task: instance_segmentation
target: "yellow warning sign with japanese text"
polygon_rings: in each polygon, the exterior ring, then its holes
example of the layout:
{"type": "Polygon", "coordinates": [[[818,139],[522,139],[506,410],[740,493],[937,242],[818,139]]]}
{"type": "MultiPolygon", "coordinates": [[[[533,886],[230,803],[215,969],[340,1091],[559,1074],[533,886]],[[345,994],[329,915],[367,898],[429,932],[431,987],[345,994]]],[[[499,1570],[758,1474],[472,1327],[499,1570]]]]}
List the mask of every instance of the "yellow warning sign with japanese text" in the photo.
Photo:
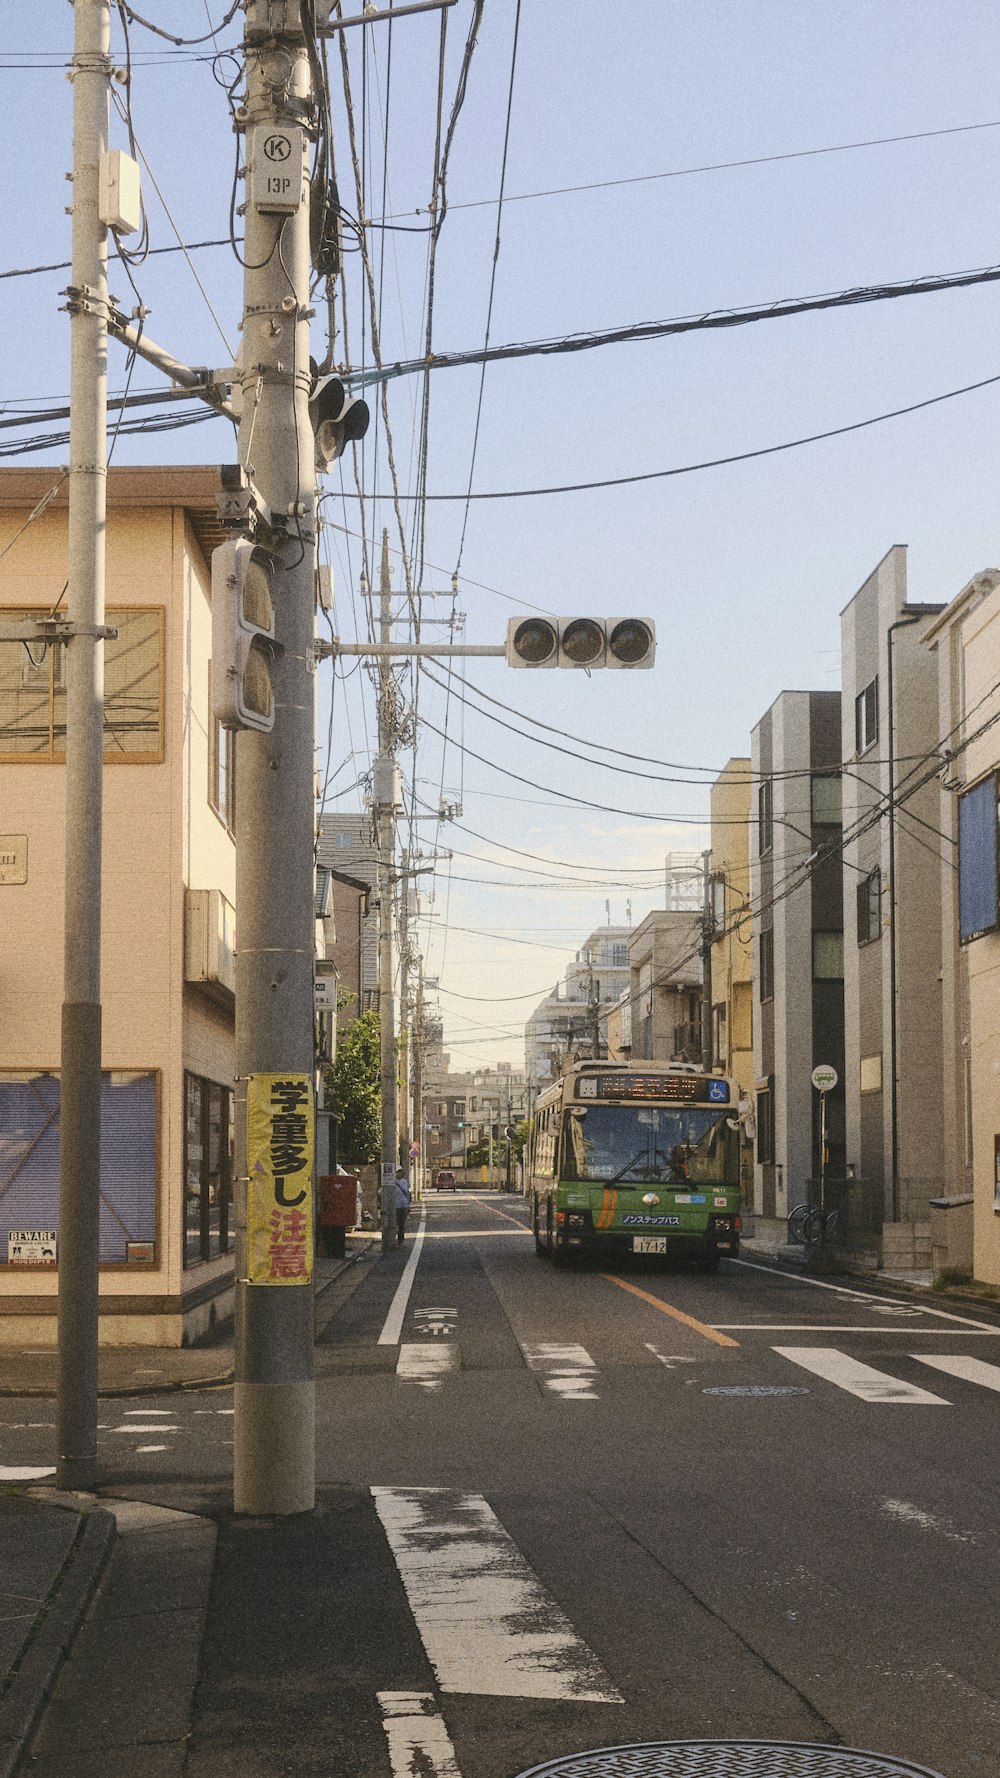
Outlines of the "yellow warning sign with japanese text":
{"type": "Polygon", "coordinates": [[[248,1163],[247,1229],[248,1243],[248,1280],[251,1284],[293,1285],[310,1283],[313,1271],[313,1220],[314,1116],[312,1077],[303,1073],[250,1074],[247,1089],[248,1163]]]}

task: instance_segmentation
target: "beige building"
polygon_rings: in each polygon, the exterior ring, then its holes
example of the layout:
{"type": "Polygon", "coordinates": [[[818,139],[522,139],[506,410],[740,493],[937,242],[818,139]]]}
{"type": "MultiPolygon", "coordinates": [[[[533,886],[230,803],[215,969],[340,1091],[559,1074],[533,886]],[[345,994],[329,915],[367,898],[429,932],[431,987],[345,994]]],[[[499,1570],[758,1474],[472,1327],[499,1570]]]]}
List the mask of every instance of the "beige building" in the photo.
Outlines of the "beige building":
{"type": "Polygon", "coordinates": [[[992,568],[976,576],[946,608],[924,637],[937,665],[939,700],[938,731],[948,761],[940,782],[938,826],[948,840],[941,873],[943,1034],[943,1198],[951,1207],[935,1214],[935,1265],[972,1273],[981,1281],[1000,1286],[1000,907],[998,903],[998,811],[1000,804],[1000,572],[992,568]]]}
{"type": "Polygon", "coordinates": [[[657,910],[647,915],[628,940],[631,1010],[631,1060],[683,1060],[701,1063],[701,969],[702,914],[691,912],[657,910]]]}
{"type": "MultiPolygon", "coordinates": [[[[210,555],[222,536],[216,517],[217,469],[195,468],[112,468],[108,478],[107,619],[120,633],[105,649],[104,867],[102,921],[103,1068],[100,1259],[100,1340],[109,1344],[183,1344],[231,1313],[233,1299],[232,1136],[233,1132],[235,875],[233,739],[211,717],[210,555]]],[[[62,648],[2,642],[0,651],[0,1342],[27,1346],[55,1342],[58,1266],[59,1078],[63,956],[65,787],[65,701],[62,648]]],[[[0,552],[22,531],[0,563],[0,616],[45,615],[62,602],[66,581],[67,483],[58,470],[13,468],[0,471],[0,552]],[[57,493],[23,531],[37,503],[58,483],[57,493]]]]}
{"type": "Polygon", "coordinates": [[[930,1263],[930,1199],[940,1196],[943,1182],[941,864],[935,845],[940,792],[932,769],[939,738],[936,665],[923,643],[944,608],[908,600],[905,545],[889,550],[841,613],[843,809],[846,927],[843,953],[846,1097],[846,1159],[874,1204],[881,1200],[883,1264],[898,1269],[922,1269],[930,1263]]]}

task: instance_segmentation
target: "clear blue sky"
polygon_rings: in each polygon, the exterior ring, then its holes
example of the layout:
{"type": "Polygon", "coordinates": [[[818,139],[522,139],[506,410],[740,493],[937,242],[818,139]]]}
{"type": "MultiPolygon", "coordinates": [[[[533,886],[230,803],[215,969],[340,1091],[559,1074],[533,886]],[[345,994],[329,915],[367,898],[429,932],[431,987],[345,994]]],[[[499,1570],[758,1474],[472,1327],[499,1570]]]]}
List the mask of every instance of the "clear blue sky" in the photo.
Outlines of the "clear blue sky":
{"type": "MultiPolygon", "coordinates": [[[[993,264],[1000,127],[516,202],[522,194],[1000,120],[997,8],[986,0],[844,0],[832,7],[787,0],[634,0],[626,9],[523,0],[492,330],[497,345],[993,264]]],[[[836,687],[840,609],[891,543],[908,543],[911,597],[944,601],[1000,553],[993,432],[998,393],[987,390],[869,430],[778,456],[626,489],[472,505],[461,563],[468,641],[499,641],[519,599],[557,612],[647,612],[656,618],[660,651],[653,674],[512,674],[500,663],[470,663],[468,679],[515,710],[640,755],[712,767],[748,750],[751,727],[783,687],[836,687]]],[[[474,488],[497,490],[644,472],[747,450],[849,423],[1000,373],[995,286],[487,369],[474,488]]],[[[628,778],[541,749],[526,739],[452,703],[442,786],[476,834],[580,867],[593,886],[566,892],[496,862],[528,864],[454,825],[442,831],[457,855],[436,877],[427,965],[454,994],[511,996],[546,989],[610,902],[614,921],[648,912],[663,851],[703,840],[707,791],[628,778]],[[642,813],[643,819],[557,805],[553,789],[642,813]],[[465,745],[520,776],[521,784],[458,752],[465,745]]],[[[64,76],[74,16],[64,0],[0,0],[0,75],[9,154],[2,270],[67,258],[71,93],[64,76]]],[[[516,0],[488,0],[452,155],[437,268],[434,343],[442,351],[483,344],[516,0]]],[[[183,239],[226,237],[234,145],[225,100],[202,49],[180,53],[133,27],[135,132],[183,239]]],[[[431,192],[439,24],[430,14],[394,26],[385,158],[387,27],[350,33],[355,116],[367,122],[368,215],[381,216],[384,159],[390,214],[417,229],[431,192]]],[[[4,280],[3,383],[6,404],[66,396],[69,336],[58,293],[66,274],[4,280]]],[[[153,257],[135,271],[153,337],[189,363],[224,363],[227,349],[182,257],[153,257]]],[[[371,232],[387,360],[422,350],[426,236],[371,232]]],[[[456,368],[432,377],[428,489],[453,494],[467,487],[480,372],[456,368]]],[[[519,1032],[532,998],[495,1004],[441,996],[455,1064],[521,1056],[519,1032]]],[[[350,785],[367,762],[373,724],[371,688],[358,671],[336,693],[331,792],[350,785]]],[[[215,420],[187,431],[118,439],[119,462],[228,461],[232,430],[215,420]]],[[[237,343],[242,274],[230,250],[216,247],[192,256],[231,347],[237,343]]],[[[425,587],[446,589],[457,560],[463,505],[444,502],[427,512],[425,587]]],[[[330,530],[340,634],[355,633],[360,543],[330,530]]],[[[392,384],[390,415],[403,489],[414,487],[416,378],[392,384]]],[[[200,35],[225,14],[220,0],[146,0],[145,14],[180,35],[200,35]]],[[[334,122],[342,198],[356,212],[337,49],[333,46],[334,122]]],[[[417,791],[435,806],[442,781],[441,742],[421,729],[417,791]]],[[[444,110],[450,107],[472,0],[450,12],[444,110]]],[[[356,253],[347,280],[351,363],[362,359],[362,286],[356,253]]],[[[381,427],[366,449],[365,488],[388,487],[381,427]]],[[[424,680],[418,713],[441,728],[445,696],[424,680]]],[[[331,524],[361,530],[357,500],[326,503],[331,524]]],[[[154,246],[175,239],[147,176],[154,246]]],[[[393,520],[389,504],[365,502],[368,537],[393,520]]],[[[330,681],[324,679],[319,736],[325,764],[330,681]]],[[[155,373],[139,365],[132,387],[156,388],[155,373]]],[[[238,19],[218,40],[237,44],[238,19]]],[[[358,807],[351,790],[330,807],[358,807]]],[[[22,461],[61,461],[58,449],[22,461]]]]}

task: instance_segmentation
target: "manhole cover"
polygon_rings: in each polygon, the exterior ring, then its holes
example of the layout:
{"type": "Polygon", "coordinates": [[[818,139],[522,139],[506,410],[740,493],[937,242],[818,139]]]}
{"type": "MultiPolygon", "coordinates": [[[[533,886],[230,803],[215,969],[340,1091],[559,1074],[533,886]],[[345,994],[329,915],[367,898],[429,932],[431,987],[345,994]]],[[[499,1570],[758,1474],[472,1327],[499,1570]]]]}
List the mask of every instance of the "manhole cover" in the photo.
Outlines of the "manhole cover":
{"type": "Polygon", "coordinates": [[[839,1747],[768,1741],[690,1741],[636,1744],[591,1750],[537,1765],[520,1774],[518,1778],[942,1778],[928,1768],[876,1753],[839,1747]]]}
{"type": "Polygon", "coordinates": [[[767,1385],[745,1385],[743,1386],[717,1386],[705,1388],[701,1391],[707,1395],[745,1397],[777,1397],[809,1395],[810,1391],[807,1387],[767,1385]]]}

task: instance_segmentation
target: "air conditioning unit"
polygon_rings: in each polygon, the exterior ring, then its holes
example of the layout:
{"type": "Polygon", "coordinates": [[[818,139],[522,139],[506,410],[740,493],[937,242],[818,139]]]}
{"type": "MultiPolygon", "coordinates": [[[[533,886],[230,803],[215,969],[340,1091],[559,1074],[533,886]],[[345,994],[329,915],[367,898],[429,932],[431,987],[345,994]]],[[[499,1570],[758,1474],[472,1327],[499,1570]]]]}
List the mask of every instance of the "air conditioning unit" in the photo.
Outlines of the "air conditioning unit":
{"type": "Polygon", "coordinates": [[[185,949],[186,953],[185,979],[225,1005],[232,1006],[236,992],[235,959],[236,936],[234,907],[218,889],[190,889],[186,891],[185,949]]]}

